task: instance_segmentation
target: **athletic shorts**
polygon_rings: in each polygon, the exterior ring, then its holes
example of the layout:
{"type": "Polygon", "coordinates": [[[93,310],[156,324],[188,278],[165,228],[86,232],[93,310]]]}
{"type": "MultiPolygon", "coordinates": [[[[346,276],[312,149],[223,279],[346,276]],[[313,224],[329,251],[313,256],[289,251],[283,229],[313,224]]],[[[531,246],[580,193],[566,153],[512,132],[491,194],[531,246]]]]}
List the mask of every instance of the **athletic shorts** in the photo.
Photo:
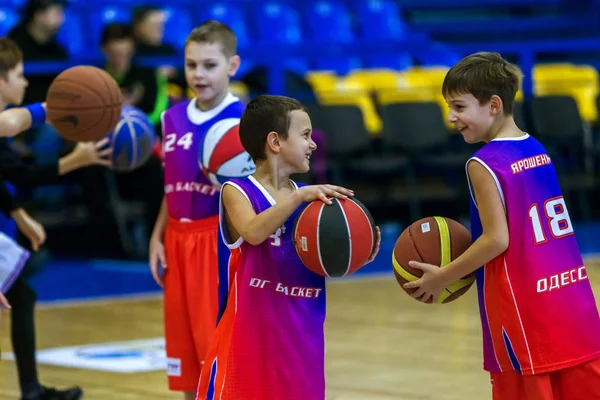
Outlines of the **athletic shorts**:
{"type": "Polygon", "coordinates": [[[0,292],[6,293],[12,285],[21,272],[30,255],[28,251],[19,246],[15,241],[0,231],[0,292]]]}
{"type": "Polygon", "coordinates": [[[164,273],[164,315],[168,379],[170,391],[195,392],[206,352],[214,333],[220,313],[220,306],[222,299],[226,299],[226,293],[219,293],[219,261],[228,262],[229,251],[220,238],[218,232],[218,215],[200,220],[185,222],[169,219],[165,235],[165,251],[167,267],[164,273]]]}
{"type": "Polygon", "coordinates": [[[568,368],[538,375],[522,375],[516,371],[509,371],[491,374],[493,400],[593,400],[600,399],[600,359],[591,361],[568,368]]]}

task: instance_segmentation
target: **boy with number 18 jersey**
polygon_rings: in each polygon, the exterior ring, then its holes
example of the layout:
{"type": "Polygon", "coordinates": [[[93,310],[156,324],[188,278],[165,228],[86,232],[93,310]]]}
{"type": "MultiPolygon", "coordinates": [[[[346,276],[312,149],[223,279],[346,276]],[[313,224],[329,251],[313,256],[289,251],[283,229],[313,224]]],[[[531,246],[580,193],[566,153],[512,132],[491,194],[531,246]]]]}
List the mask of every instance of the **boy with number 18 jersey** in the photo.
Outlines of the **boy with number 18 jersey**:
{"type": "Polygon", "coordinates": [[[471,224],[474,241],[470,248],[443,268],[410,261],[410,265],[425,272],[419,280],[404,284],[406,288],[415,287],[414,297],[423,301],[436,298],[448,284],[476,270],[483,339],[484,369],[491,373],[493,400],[583,400],[600,399],[600,317],[566,204],[562,194],[553,161],[539,141],[519,129],[513,120],[513,106],[520,79],[520,71],[496,53],[477,53],[467,57],[450,69],[441,88],[450,108],[449,118],[468,143],[486,142],[467,162],[467,177],[471,192],[471,224]]]}
{"type": "Polygon", "coordinates": [[[220,305],[227,299],[228,277],[218,277],[218,260],[227,260],[229,251],[218,238],[219,189],[203,174],[198,161],[199,149],[209,129],[224,119],[240,119],[245,106],[228,91],[229,78],[235,74],[239,65],[239,58],[236,54],[236,37],[227,26],[215,21],[208,21],[194,29],[188,37],[185,46],[185,72],[187,84],[197,95],[192,101],[176,104],[162,115],[165,188],[165,198],[153,232],[150,247],[150,262],[153,275],[158,284],[164,287],[164,314],[169,386],[171,390],[184,392],[187,399],[193,398],[207,348],[217,324],[220,305]],[[158,261],[165,267],[164,282],[158,271],[158,261]]]}

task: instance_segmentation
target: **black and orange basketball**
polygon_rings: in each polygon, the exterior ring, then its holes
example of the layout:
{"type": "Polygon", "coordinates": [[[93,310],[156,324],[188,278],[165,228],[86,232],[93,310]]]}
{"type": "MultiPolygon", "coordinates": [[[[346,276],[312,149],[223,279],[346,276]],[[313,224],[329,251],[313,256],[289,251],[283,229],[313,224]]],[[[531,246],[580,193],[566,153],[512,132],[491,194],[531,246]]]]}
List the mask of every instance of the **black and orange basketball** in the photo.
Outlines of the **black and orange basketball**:
{"type": "MultiPolygon", "coordinates": [[[[424,218],[415,222],[405,229],[397,240],[393,250],[392,259],[394,274],[402,289],[411,295],[417,289],[406,289],[402,286],[409,281],[414,281],[422,276],[422,271],[408,266],[409,261],[419,261],[443,267],[463,253],[471,244],[471,235],[467,228],[452,219],[438,216],[424,218]]],[[[463,295],[472,285],[475,279],[474,273],[463,278],[449,285],[438,299],[437,303],[448,303],[463,295]]]]}
{"type": "Polygon", "coordinates": [[[328,205],[319,200],[314,201],[306,205],[299,213],[294,224],[293,236],[296,250],[304,265],[312,271],[320,275],[330,277],[340,277],[354,273],[366,263],[376,243],[376,230],[373,218],[364,205],[354,198],[346,199],[332,198],[333,205],[328,205]]]}
{"type": "Polygon", "coordinates": [[[117,83],[107,72],[92,66],[81,65],[70,68],[59,74],[53,81],[48,91],[46,102],[48,119],[62,137],[68,140],[79,142],[84,141],[95,141],[105,138],[115,127],[121,116],[123,97],[120,89],[117,83]]]}

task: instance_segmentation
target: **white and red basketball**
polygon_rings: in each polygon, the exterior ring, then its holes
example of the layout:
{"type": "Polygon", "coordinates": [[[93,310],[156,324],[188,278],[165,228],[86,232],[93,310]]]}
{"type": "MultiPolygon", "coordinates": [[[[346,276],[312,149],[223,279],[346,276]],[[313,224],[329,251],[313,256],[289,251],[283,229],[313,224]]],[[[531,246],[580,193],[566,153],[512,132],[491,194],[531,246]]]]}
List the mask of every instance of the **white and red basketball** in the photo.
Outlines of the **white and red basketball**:
{"type": "Polygon", "coordinates": [[[217,122],[210,128],[206,134],[203,142],[199,147],[198,161],[203,172],[212,183],[220,187],[225,182],[233,178],[243,178],[251,174],[255,171],[256,167],[249,154],[244,150],[239,137],[239,118],[228,118],[217,122]]]}
{"type": "Polygon", "coordinates": [[[332,198],[333,205],[327,205],[320,200],[313,201],[304,207],[299,213],[294,223],[293,236],[296,251],[305,266],[317,274],[328,277],[340,277],[352,274],[365,265],[373,250],[376,240],[376,230],[373,218],[367,208],[355,198],[344,200],[332,198]]]}

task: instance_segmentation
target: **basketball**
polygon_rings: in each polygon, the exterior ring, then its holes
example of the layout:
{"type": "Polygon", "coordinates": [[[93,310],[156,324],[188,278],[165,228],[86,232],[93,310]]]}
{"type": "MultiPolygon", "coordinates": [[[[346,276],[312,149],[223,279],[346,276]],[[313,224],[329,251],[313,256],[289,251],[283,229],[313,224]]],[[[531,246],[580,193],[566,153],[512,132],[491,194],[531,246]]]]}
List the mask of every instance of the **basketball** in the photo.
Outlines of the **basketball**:
{"type": "Polygon", "coordinates": [[[316,200],[308,204],[300,210],[294,222],[293,236],[296,252],[305,266],[316,274],[328,277],[342,277],[354,273],[366,263],[372,252],[376,242],[376,230],[373,218],[365,206],[355,198],[343,199],[332,198],[332,205],[327,205],[320,200],[316,200]]]}
{"type": "Polygon", "coordinates": [[[48,91],[46,103],[47,109],[47,116],[50,122],[64,139],[77,142],[96,141],[106,137],[111,130],[113,130],[120,118],[123,100],[122,94],[117,83],[107,72],[92,66],[81,65],[69,68],[59,74],[53,81],[48,91]]]}
{"type": "Polygon", "coordinates": [[[216,123],[210,128],[205,136],[204,140],[199,147],[199,152],[198,156],[199,164],[203,172],[212,183],[220,187],[225,182],[233,178],[243,178],[253,173],[256,168],[252,159],[248,153],[244,150],[239,137],[239,118],[227,118],[216,123]]]}
{"type": "Polygon", "coordinates": [[[122,109],[121,116],[114,130],[109,133],[110,146],[113,150],[112,159],[112,168],[117,171],[121,172],[125,172],[133,170],[141,166],[151,157],[155,145],[157,141],[157,137],[154,126],[144,112],[132,106],[127,105],[123,105],[122,109]]]}
{"type": "MultiPolygon", "coordinates": [[[[409,281],[414,281],[422,276],[422,271],[408,267],[409,260],[427,263],[443,267],[463,253],[471,244],[471,234],[463,225],[449,218],[435,216],[437,217],[428,217],[415,222],[405,229],[396,241],[393,251],[392,260],[395,277],[403,290],[412,295],[416,289],[406,289],[402,286],[409,281]]],[[[471,274],[449,285],[438,299],[437,303],[448,303],[462,296],[472,285],[475,279],[475,275],[471,274]]]]}

